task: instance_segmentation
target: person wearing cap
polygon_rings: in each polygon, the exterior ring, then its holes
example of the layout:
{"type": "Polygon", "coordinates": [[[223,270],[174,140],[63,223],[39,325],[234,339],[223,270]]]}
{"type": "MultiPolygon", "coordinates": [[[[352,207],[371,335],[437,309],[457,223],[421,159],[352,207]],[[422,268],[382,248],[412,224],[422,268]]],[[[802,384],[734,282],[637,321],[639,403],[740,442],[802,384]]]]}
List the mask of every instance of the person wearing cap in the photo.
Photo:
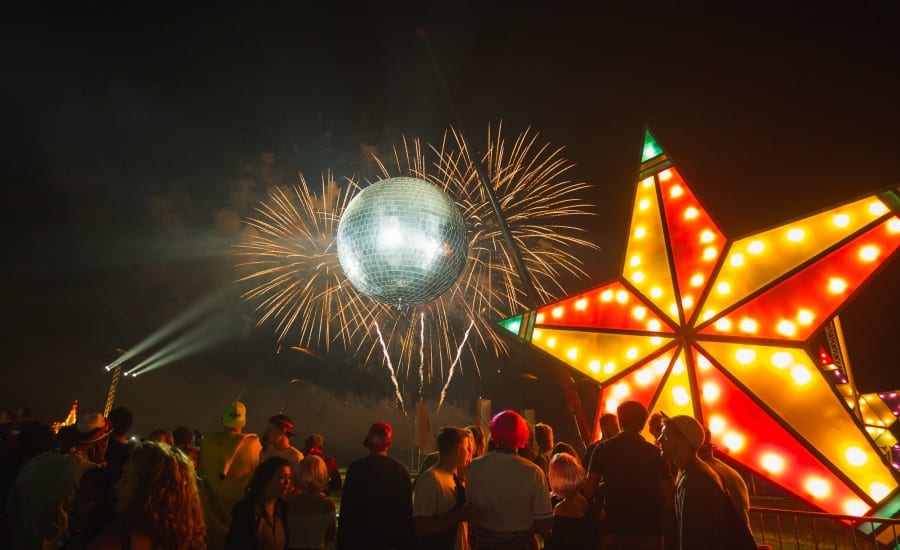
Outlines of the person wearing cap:
{"type": "Polygon", "coordinates": [[[478,550],[504,549],[519,550],[529,550],[537,547],[536,534],[545,540],[549,539],[553,511],[550,498],[548,481],[540,467],[530,460],[518,455],[517,451],[527,445],[530,437],[530,431],[524,418],[513,410],[505,410],[494,416],[490,423],[490,435],[495,449],[472,461],[466,471],[466,498],[479,510],[479,516],[472,532],[478,550]]]}
{"type": "Polygon", "coordinates": [[[260,463],[272,457],[278,457],[283,458],[288,461],[293,471],[295,471],[299,462],[305,457],[302,452],[291,445],[290,438],[294,436],[294,425],[289,417],[283,414],[279,414],[273,416],[268,419],[268,426],[263,438],[263,447],[260,456],[260,463]]]}
{"type": "Polygon", "coordinates": [[[674,505],[674,488],[670,472],[657,447],[640,435],[648,419],[648,411],[642,403],[635,401],[626,401],[617,406],[617,418],[622,431],[596,445],[590,458],[588,474],[584,487],[585,496],[593,498],[600,493],[605,497],[597,503],[604,508],[605,513],[602,527],[604,543],[611,547],[624,548],[658,549],[663,547],[667,513],[669,519],[674,505]]]}
{"type": "Polygon", "coordinates": [[[261,445],[257,434],[243,433],[246,422],[246,405],[236,400],[225,407],[222,414],[223,431],[206,434],[201,443],[198,475],[201,479],[199,488],[203,510],[207,525],[207,548],[222,548],[231,523],[231,511],[234,506],[245,494],[245,490],[259,462],[261,445]]]}
{"type": "Polygon", "coordinates": [[[712,443],[709,429],[704,426],[704,441],[697,453],[701,460],[711,466],[719,476],[727,493],[736,509],[750,529],[749,509],[750,505],[748,491],[746,483],[739,472],[715,456],[714,450],[716,446],[712,443]]]}
{"type": "Polygon", "coordinates": [[[397,549],[404,550],[412,548],[414,543],[412,520],[412,492],[409,472],[405,466],[387,454],[392,441],[392,427],[386,422],[374,422],[362,443],[369,451],[369,455],[352,463],[347,470],[342,495],[337,534],[337,550],[380,550],[397,549]]]}
{"type": "Polygon", "coordinates": [[[108,438],[112,430],[109,421],[99,413],[90,413],[82,416],[66,433],[59,449],[39,454],[25,465],[16,480],[7,501],[6,514],[12,521],[13,531],[11,549],[58,548],[67,534],[69,527],[69,512],[82,478],[87,471],[98,468],[103,464],[108,438]]]}
{"type": "Polygon", "coordinates": [[[749,529],[730,502],[717,473],[697,456],[705,437],[703,427],[695,418],[684,415],[665,418],[659,440],[662,454],[670,458],[679,470],[676,492],[675,511],[678,524],[680,550],[755,550],[757,546],[749,529]]]}

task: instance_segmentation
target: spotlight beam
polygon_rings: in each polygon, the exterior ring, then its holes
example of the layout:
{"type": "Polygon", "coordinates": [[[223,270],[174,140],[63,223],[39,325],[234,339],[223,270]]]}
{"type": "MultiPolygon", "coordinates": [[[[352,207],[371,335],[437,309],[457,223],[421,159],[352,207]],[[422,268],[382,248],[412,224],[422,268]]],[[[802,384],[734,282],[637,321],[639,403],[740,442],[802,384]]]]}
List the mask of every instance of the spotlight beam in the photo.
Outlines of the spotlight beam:
{"type": "Polygon", "coordinates": [[[135,357],[149,349],[210,310],[214,305],[233,292],[232,286],[226,286],[205,296],[190,306],[173,320],[159,328],[153,333],[135,346],[121,355],[114,361],[104,368],[108,371],[135,357]]]}

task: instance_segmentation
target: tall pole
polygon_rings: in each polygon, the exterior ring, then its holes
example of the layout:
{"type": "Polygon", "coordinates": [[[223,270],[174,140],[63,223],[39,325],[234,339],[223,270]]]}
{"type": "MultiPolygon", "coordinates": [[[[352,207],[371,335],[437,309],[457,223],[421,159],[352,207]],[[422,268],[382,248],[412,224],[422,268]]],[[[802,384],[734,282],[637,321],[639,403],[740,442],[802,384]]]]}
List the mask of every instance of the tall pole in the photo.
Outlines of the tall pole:
{"type": "Polygon", "coordinates": [[[103,416],[107,418],[114,402],[117,390],[117,386],[121,375],[122,365],[118,364],[112,370],[112,378],[108,392],[106,403],[104,410],[103,416]]]}
{"type": "MultiPolygon", "coordinates": [[[[529,306],[534,309],[540,305],[538,294],[528,271],[522,259],[519,249],[516,245],[504,215],[495,195],[486,172],[481,162],[480,156],[476,150],[472,159],[479,181],[495,215],[508,252],[523,289],[529,301],[529,306]]],[[[592,431],[588,424],[575,383],[565,365],[554,363],[556,376],[564,392],[569,410],[573,418],[583,446],[589,443],[593,436],[592,431]]],[[[441,72],[435,56],[427,39],[427,30],[419,28],[414,33],[420,38],[447,101],[451,116],[463,146],[467,150],[472,151],[467,143],[465,127],[457,110],[448,86],[441,72]]]]}

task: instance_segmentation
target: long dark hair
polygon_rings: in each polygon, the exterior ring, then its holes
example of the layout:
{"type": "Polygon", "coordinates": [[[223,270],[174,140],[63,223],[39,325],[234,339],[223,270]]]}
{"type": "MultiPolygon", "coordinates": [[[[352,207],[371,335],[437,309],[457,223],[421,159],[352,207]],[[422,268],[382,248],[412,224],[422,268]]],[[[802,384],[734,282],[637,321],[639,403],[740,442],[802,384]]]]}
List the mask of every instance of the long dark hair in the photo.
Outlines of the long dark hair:
{"type": "Polygon", "coordinates": [[[272,481],[277,473],[285,466],[290,467],[291,463],[286,459],[279,457],[271,457],[259,465],[254,472],[253,476],[248,485],[246,491],[246,496],[252,500],[259,500],[262,496],[268,483],[272,481]]]}

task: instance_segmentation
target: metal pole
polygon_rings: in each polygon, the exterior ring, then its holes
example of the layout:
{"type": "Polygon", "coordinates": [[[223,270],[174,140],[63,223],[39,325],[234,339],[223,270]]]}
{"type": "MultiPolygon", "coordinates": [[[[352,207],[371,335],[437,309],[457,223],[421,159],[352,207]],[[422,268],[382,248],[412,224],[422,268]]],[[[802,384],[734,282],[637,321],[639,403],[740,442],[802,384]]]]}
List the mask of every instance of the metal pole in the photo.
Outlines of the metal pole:
{"type": "MultiPolygon", "coordinates": [[[[497,221],[508,252],[531,307],[535,308],[540,305],[539,297],[529,273],[526,268],[518,248],[515,243],[507,222],[493,192],[490,182],[481,162],[480,156],[476,150],[472,159],[478,178],[489,201],[497,221]]],[[[561,385],[583,446],[587,445],[592,438],[592,431],[587,422],[574,380],[565,366],[556,364],[555,373],[561,385]]],[[[420,28],[414,33],[420,38],[446,98],[452,119],[463,145],[467,150],[472,151],[467,142],[465,127],[456,108],[448,87],[427,38],[427,32],[420,28]]]]}

